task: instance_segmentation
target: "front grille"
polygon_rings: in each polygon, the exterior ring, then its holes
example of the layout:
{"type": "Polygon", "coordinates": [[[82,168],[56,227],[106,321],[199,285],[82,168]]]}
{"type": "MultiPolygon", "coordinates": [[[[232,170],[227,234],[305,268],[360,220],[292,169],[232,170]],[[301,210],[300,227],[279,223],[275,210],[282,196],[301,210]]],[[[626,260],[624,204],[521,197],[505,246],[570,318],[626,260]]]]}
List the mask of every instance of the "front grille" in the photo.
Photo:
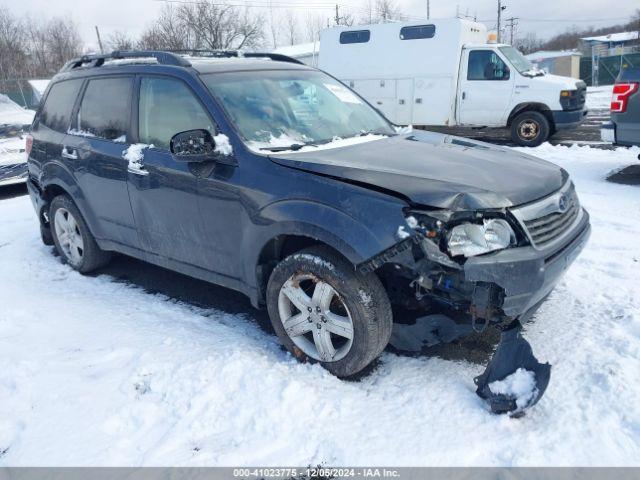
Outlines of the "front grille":
{"type": "Polygon", "coordinates": [[[580,84],[572,95],[568,97],[561,97],[560,100],[563,110],[578,110],[583,108],[585,104],[586,100],[586,85],[580,84]]]}
{"type": "Polygon", "coordinates": [[[545,214],[536,218],[524,219],[524,224],[533,243],[539,247],[543,247],[557,239],[570,229],[574,223],[580,211],[580,204],[573,185],[564,194],[558,196],[557,205],[554,211],[545,214]]]}

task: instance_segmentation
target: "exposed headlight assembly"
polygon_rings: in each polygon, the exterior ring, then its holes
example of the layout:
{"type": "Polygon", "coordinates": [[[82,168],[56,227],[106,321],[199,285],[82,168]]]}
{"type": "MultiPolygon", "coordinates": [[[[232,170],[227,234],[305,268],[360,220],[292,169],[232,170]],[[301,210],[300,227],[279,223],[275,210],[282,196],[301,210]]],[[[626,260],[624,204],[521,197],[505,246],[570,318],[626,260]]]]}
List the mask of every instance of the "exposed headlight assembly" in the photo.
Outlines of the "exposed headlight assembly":
{"type": "Polygon", "coordinates": [[[453,256],[463,255],[466,257],[470,257],[506,248],[510,246],[515,240],[515,234],[507,221],[500,219],[484,220],[482,224],[468,223],[464,223],[456,226],[451,229],[448,236],[448,247],[449,253],[453,256]]]}

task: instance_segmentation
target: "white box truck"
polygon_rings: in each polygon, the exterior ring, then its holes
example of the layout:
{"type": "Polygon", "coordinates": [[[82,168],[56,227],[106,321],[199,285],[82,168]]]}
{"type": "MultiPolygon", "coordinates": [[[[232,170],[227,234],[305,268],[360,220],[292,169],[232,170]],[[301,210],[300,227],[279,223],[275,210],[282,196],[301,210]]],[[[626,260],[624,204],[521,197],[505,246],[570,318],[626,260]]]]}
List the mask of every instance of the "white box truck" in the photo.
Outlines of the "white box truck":
{"type": "Polygon", "coordinates": [[[557,130],[579,126],[585,116],[586,83],[572,78],[550,75],[538,70],[515,48],[506,44],[488,43],[486,27],[480,23],[458,18],[407,23],[392,23],[351,27],[333,27],[321,32],[318,66],[354,89],[397,125],[432,126],[493,127],[509,128],[514,142],[524,146],[535,146],[545,141],[557,130]]]}

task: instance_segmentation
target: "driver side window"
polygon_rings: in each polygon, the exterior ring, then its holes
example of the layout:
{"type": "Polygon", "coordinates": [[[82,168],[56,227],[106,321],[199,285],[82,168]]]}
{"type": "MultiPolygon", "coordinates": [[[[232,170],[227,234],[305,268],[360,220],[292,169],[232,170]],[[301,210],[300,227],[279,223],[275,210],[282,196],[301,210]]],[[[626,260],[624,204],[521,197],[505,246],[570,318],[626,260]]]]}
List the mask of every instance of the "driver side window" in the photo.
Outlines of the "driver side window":
{"type": "Polygon", "coordinates": [[[211,118],[186,84],[178,79],[155,77],[145,77],[141,79],[139,102],[139,138],[141,143],[150,144],[162,149],[169,149],[170,139],[179,132],[196,129],[205,129],[215,136],[215,129],[211,118]]]}
{"type": "Polygon", "coordinates": [[[509,68],[499,56],[493,50],[474,50],[469,53],[467,77],[468,80],[482,80],[486,81],[497,80],[508,80],[510,75],[509,68]]]}

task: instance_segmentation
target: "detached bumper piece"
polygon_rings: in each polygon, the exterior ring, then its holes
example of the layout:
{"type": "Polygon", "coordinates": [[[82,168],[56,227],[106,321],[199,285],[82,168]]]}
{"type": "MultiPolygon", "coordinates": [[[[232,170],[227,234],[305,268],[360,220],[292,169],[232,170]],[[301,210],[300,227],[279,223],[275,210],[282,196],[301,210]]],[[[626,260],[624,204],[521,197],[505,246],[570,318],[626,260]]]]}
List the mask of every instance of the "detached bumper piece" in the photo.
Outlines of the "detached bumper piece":
{"type": "Polygon", "coordinates": [[[513,417],[518,417],[524,415],[525,410],[536,404],[544,394],[550,381],[551,365],[547,363],[542,365],[533,354],[531,345],[521,336],[522,325],[516,319],[502,332],[500,342],[484,373],[474,379],[477,388],[476,393],[488,403],[493,413],[500,414],[509,414],[513,417]]]}

